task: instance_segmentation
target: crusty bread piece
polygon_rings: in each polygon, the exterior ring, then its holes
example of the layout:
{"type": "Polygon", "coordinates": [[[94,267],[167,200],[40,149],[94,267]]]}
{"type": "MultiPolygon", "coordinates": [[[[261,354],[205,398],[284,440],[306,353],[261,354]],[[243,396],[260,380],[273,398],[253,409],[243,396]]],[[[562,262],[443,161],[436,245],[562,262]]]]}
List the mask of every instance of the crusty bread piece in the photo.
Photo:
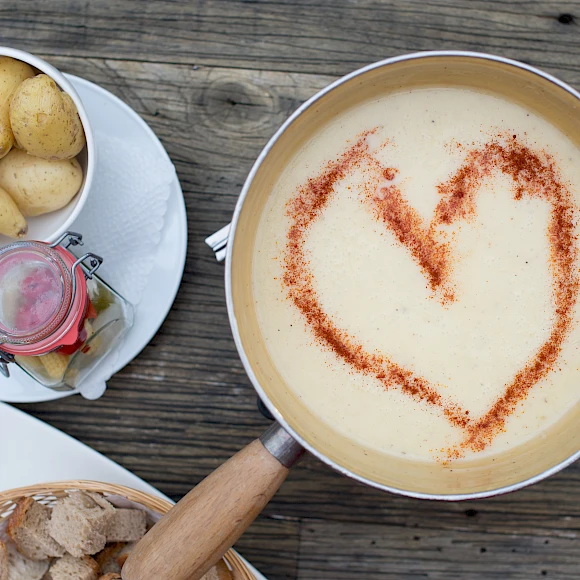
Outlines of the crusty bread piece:
{"type": "Polygon", "coordinates": [[[5,544],[0,540],[0,580],[8,580],[8,551],[5,544]]]}
{"type": "Polygon", "coordinates": [[[67,552],[48,533],[48,524],[50,517],[50,509],[28,496],[19,500],[15,509],[8,522],[6,530],[20,552],[29,558],[35,560],[45,560],[51,557],[61,557],[67,552]]]}
{"type": "Polygon", "coordinates": [[[21,554],[12,543],[7,543],[5,547],[8,557],[8,571],[7,580],[42,580],[49,567],[49,561],[34,561],[21,554]]]}
{"type": "Polygon", "coordinates": [[[100,577],[101,573],[100,567],[94,559],[89,556],[84,556],[81,558],[76,558],[68,553],[62,558],[58,559],[50,568],[44,579],[45,580],[96,580],[100,577]]]}
{"type": "Polygon", "coordinates": [[[221,560],[203,576],[201,580],[233,580],[234,577],[224,560],[221,560]]]}
{"type": "Polygon", "coordinates": [[[146,534],[146,514],[143,510],[133,509],[116,509],[115,513],[106,531],[107,542],[132,542],[140,540],[146,534]]]}
{"type": "MultiPolygon", "coordinates": [[[[128,543],[119,542],[108,545],[95,558],[97,562],[101,567],[103,575],[97,580],[112,580],[121,579],[120,573],[126,560],[137,543],[135,542],[128,543]]],[[[204,575],[201,580],[233,580],[234,577],[224,560],[220,560],[217,564],[204,575]]]]}
{"type": "Polygon", "coordinates": [[[121,571],[128,557],[135,546],[137,542],[129,542],[131,543],[126,543],[117,555],[115,559],[121,571]]]}
{"type": "Polygon", "coordinates": [[[52,511],[52,515],[48,527],[49,534],[71,554],[77,558],[87,555],[91,555],[100,551],[105,547],[106,541],[105,532],[115,513],[115,508],[101,496],[95,493],[79,491],[74,491],[68,496],[58,501],[52,511]]]}
{"type": "Polygon", "coordinates": [[[116,561],[121,571],[123,567],[130,554],[130,552],[125,552],[121,554],[116,558],[116,561]]]}
{"type": "Polygon", "coordinates": [[[105,548],[94,557],[101,568],[102,574],[115,573],[120,573],[121,569],[116,559],[125,546],[125,542],[117,542],[112,544],[108,544],[105,548]]]}

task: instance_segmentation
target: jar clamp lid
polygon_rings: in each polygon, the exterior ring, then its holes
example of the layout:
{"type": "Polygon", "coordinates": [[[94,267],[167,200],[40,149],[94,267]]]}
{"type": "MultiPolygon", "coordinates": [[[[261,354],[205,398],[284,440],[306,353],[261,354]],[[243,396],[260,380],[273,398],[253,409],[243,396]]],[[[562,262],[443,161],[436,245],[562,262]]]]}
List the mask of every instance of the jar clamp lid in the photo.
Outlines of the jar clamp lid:
{"type": "Polygon", "coordinates": [[[75,325],[83,314],[87,304],[86,279],[91,279],[104,260],[93,253],[87,253],[78,259],[67,249],[71,246],[83,245],[82,234],[67,232],[53,244],[32,241],[16,242],[0,249],[0,370],[5,376],[9,376],[7,363],[14,362],[14,355],[36,355],[48,352],[68,343],[76,330],[75,325]]]}

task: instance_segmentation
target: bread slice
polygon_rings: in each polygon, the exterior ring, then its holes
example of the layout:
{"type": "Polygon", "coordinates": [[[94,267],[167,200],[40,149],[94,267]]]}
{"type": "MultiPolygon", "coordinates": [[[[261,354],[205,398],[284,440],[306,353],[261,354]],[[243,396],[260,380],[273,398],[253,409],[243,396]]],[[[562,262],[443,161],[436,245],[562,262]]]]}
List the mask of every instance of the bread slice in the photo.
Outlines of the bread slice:
{"type": "Polygon", "coordinates": [[[48,534],[48,524],[50,517],[50,509],[29,497],[25,497],[18,501],[17,505],[8,522],[6,530],[20,552],[29,558],[35,560],[45,560],[51,557],[61,557],[67,552],[48,534]]]}
{"type": "Polygon", "coordinates": [[[118,554],[116,558],[116,561],[121,571],[130,554],[136,545],[136,542],[126,543],[125,545],[118,554]]]}
{"type": "Polygon", "coordinates": [[[51,567],[43,580],[98,580],[101,574],[99,566],[95,560],[89,556],[84,556],[81,558],[76,558],[68,553],[63,558],[56,560],[51,567]]]}
{"type": "Polygon", "coordinates": [[[0,580],[8,580],[8,551],[5,544],[0,540],[0,580]]]}
{"type": "Polygon", "coordinates": [[[107,542],[132,542],[140,540],[146,534],[146,512],[136,509],[117,509],[107,529],[106,534],[107,542]]]}
{"type": "Polygon", "coordinates": [[[7,556],[7,580],[42,580],[49,567],[49,561],[38,561],[32,560],[20,553],[11,542],[3,546],[7,556]]]}
{"type": "Polygon", "coordinates": [[[126,544],[122,542],[117,542],[112,544],[108,544],[105,548],[94,557],[101,568],[102,574],[115,573],[120,574],[121,568],[116,559],[121,553],[126,544]]]}
{"type": "Polygon", "coordinates": [[[89,492],[75,491],[68,496],[58,501],[53,509],[48,528],[49,534],[71,554],[77,558],[87,555],[92,555],[102,550],[106,543],[106,530],[115,513],[115,508],[99,494],[89,492]]]}
{"type": "Polygon", "coordinates": [[[120,574],[116,573],[107,573],[99,578],[99,580],[122,580],[122,578],[120,574]]]}
{"type": "Polygon", "coordinates": [[[234,577],[224,560],[219,560],[217,564],[206,573],[200,580],[233,580],[234,577]]]}

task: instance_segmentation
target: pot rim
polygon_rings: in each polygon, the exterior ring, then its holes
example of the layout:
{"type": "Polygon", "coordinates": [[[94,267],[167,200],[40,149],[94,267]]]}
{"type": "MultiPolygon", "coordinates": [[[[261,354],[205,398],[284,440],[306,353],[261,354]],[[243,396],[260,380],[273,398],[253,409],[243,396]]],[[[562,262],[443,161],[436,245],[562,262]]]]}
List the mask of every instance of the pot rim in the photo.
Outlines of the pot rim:
{"type": "Polygon", "coordinates": [[[369,71],[403,61],[435,57],[467,57],[492,61],[513,66],[535,74],[551,82],[580,100],[580,93],[561,80],[530,65],[511,59],[485,53],[454,50],[425,51],[406,54],[382,60],[360,68],[334,81],[303,103],[281,126],[270,139],[259,155],[246,179],[235,208],[231,224],[229,239],[232,243],[227,244],[225,279],[226,301],[229,320],[237,350],[245,370],[259,396],[275,418],[293,438],[317,458],[343,475],[375,488],[396,494],[419,499],[454,501],[485,498],[504,494],[521,489],[538,482],[560,471],[580,458],[580,449],[563,461],[534,476],[510,485],[478,492],[457,494],[435,494],[411,491],[382,484],[357,474],[342,466],[325,455],[304,439],[288,424],[283,415],[271,402],[257,379],[243,347],[233,306],[232,281],[232,256],[236,230],[243,205],[255,175],[279,138],[301,114],[335,88],[369,71]]]}

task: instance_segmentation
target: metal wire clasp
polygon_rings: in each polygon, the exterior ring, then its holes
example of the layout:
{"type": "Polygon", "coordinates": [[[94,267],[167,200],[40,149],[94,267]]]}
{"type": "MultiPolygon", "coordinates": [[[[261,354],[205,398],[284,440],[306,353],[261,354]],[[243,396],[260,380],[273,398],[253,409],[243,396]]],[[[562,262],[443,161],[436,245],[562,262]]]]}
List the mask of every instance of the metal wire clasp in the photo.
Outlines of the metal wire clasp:
{"type": "Polygon", "coordinates": [[[62,245],[66,250],[71,246],[84,245],[82,238],[82,234],[68,231],[61,235],[61,236],[58,240],[48,246],[54,248],[59,245],[62,245]],[[66,244],[63,244],[64,240],[68,237],[66,244]]]}
{"type": "MultiPolygon", "coordinates": [[[[67,313],[65,318],[69,316],[74,304],[77,287],[77,281],[75,273],[76,268],[80,267],[82,268],[86,279],[92,279],[93,275],[99,268],[103,262],[103,258],[95,254],[89,252],[76,260],[71,267],[72,283],[72,299],[67,313]],[[88,260],[88,265],[84,262],[88,260]]],[[[82,234],[74,232],[65,232],[57,241],[50,245],[51,249],[61,244],[66,250],[71,246],[84,245],[82,234]],[[62,243],[67,239],[65,245],[62,243]]]]}
{"type": "MultiPolygon", "coordinates": [[[[103,262],[103,258],[95,254],[89,252],[85,254],[80,258],[72,265],[71,270],[74,277],[74,271],[78,266],[82,266],[86,279],[92,279],[93,275],[99,268],[103,262]],[[88,267],[85,262],[88,261],[88,267]]],[[[74,283],[73,288],[74,290],[74,283]]]]}
{"type": "Polygon", "coordinates": [[[7,364],[14,362],[14,355],[5,352],[0,349],[0,373],[7,378],[11,377],[10,376],[10,372],[7,364]]]}
{"type": "MultiPolygon", "coordinates": [[[[96,272],[103,262],[103,258],[93,253],[86,253],[73,264],[71,268],[71,273],[73,277],[73,297],[76,289],[76,282],[74,274],[74,270],[78,267],[82,265],[86,279],[92,279],[93,274],[96,272]],[[86,259],[89,261],[89,265],[85,264],[86,259]]],[[[75,232],[67,231],[56,241],[49,246],[53,248],[59,245],[67,249],[71,246],[83,246],[84,244],[82,234],[75,232]]]]}

